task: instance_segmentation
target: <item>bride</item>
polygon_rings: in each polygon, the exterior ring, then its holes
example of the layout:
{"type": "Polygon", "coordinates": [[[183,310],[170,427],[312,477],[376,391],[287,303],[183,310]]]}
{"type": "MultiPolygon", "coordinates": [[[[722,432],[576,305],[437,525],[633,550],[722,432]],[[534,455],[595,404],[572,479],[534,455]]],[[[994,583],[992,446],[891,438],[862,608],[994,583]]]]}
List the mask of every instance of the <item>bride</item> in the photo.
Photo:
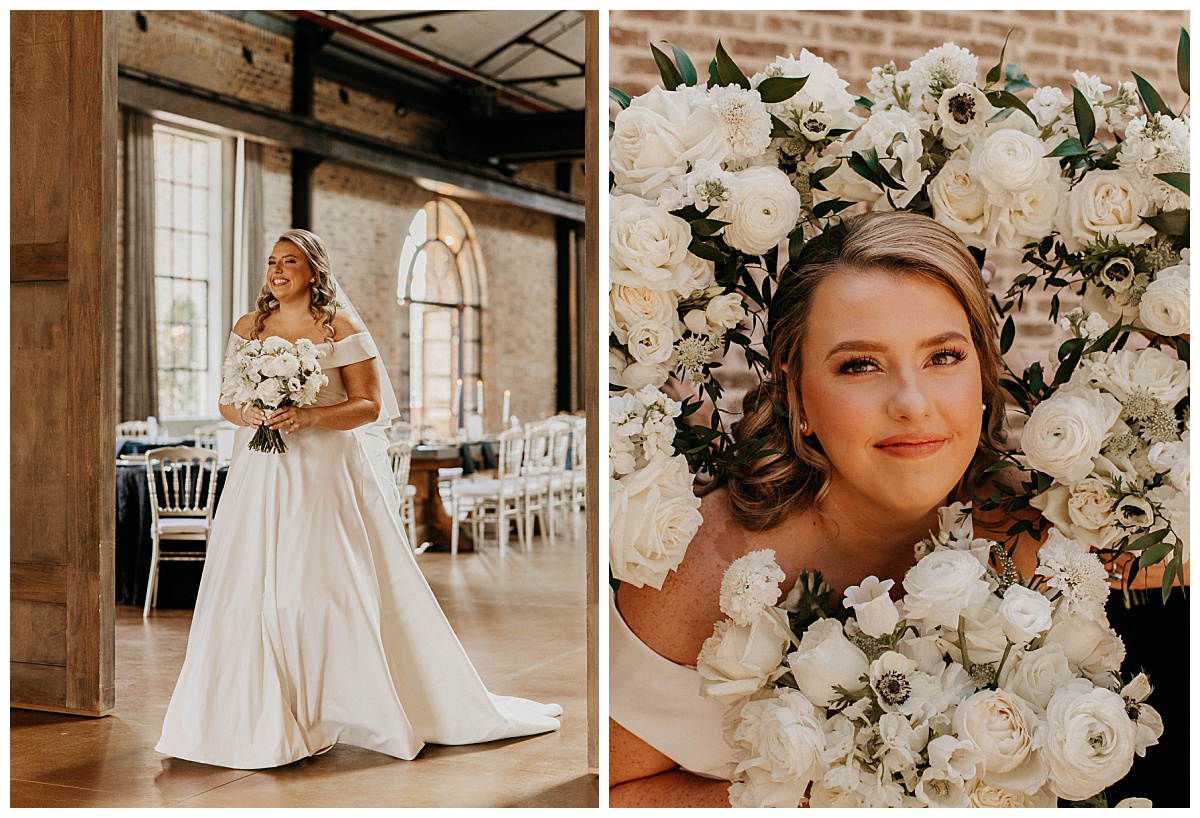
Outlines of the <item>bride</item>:
{"type": "Polygon", "coordinates": [[[374,342],[350,303],[339,296],[324,243],[308,230],[290,230],[275,244],[257,309],[237,321],[228,352],[252,338],[308,339],[323,346],[322,369],[329,380],[312,407],[283,407],[269,414],[251,406],[221,405],[221,414],[239,427],[233,460],[213,528],[182,671],[170,702],[157,751],[176,757],[230,768],[253,769],[278,766],[321,753],[339,741],[412,760],[426,743],[469,744],[557,730],[561,707],[487,692],[422,576],[398,522],[382,426],[397,415],[396,402],[374,342]],[[288,436],[285,454],[260,453],[246,449],[256,427],[262,422],[288,436]]]}
{"type": "MultiPolygon", "coordinates": [[[[926,216],[900,212],[868,214],[849,220],[843,242],[810,256],[798,271],[783,274],[769,316],[771,376],[745,400],[746,413],[735,432],[741,439],[771,434],[765,449],[775,452],[719,477],[702,501],[703,522],[677,572],[668,576],[659,590],[621,585],[610,612],[610,803],[614,806],[728,806],[728,749],[722,735],[723,704],[700,697],[696,657],[722,615],[718,606],[721,578],[732,561],[754,550],[773,548],[789,589],[803,569],[818,570],[838,594],[870,575],[895,581],[894,595],[915,559],[914,545],[937,528],[937,510],[950,501],[984,497],[985,470],[1003,439],[1004,400],[999,381],[1002,360],[978,265],[956,235],[926,216]]],[[[1032,548],[1023,548],[1017,567],[1029,575],[1032,548]]]]}

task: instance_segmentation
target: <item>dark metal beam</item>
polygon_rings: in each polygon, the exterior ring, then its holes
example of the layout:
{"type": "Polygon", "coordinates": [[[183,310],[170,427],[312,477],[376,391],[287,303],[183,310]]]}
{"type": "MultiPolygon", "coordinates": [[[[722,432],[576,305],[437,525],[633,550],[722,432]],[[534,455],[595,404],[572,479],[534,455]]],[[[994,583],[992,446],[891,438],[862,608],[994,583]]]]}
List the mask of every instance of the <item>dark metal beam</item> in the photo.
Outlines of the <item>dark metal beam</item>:
{"type": "Polygon", "coordinates": [[[405,21],[417,19],[434,18],[454,14],[462,13],[469,10],[438,10],[434,11],[421,11],[357,18],[361,23],[374,26],[381,23],[405,21]]]}
{"type": "Polygon", "coordinates": [[[554,12],[519,34],[490,52],[471,66],[478,70],[479,68],[511,46],[522,42],[526,42],[530,34],[563,13],[561,10],[554,12]]]}
{"type": "Polygon", "coordinates": [[[584,158],[584,111],[570,111],[552,114],[512,116],[471,120],[447,127],[441,134],[439,146],[444,153],[480,163],[541,161],[584,158]]]}
{"type": "Polygon", "coordinates": [[[581,70],[579,72],[547,75],[510,79],[505,79],[504,82],[509,85],[531,83],[545,82],[552,83],[565,80],[577,79],[581,79],[585,76],[581,70]]]}
{"type": "Polygon", "coordinates": [[[208,123],[282,146],[405,178],[424,178],[457,186],[490,198],[541,212],[583,222],[584,202],[581,196],[565,194],[520,180],[507,178],[499,172],[328,124],[241,100],[184,83],[155,76],[124,66],[119,66],[118,99],[120,104],[148,112],[160,112],[208,123]]]}

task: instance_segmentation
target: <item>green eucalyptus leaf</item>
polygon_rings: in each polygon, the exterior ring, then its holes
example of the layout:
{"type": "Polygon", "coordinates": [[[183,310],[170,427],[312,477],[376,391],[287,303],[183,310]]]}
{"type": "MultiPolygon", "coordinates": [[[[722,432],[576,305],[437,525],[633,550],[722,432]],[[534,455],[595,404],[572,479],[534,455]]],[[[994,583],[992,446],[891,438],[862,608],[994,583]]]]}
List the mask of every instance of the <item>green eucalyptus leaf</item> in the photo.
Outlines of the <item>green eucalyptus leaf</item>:
{"type": "MultiPolygon", "coordinates": [[[[1162,560],[1166,555],[1172,551],[1173,547],[1172,543],[1159,542],[1145,549],[1138,560],[1139,566],[1143,568],[1156,564],[1162,560]]],[[[1130,545],[1129,550],[1134,551],[1139,550],[1140,539],[1130,545]]]]}
{"type": "MultiPolygon", "coordinates": [[[[788,236],[788,255],[790,264],[795,265],[799,264],[800,255],[804,246],[804,231],[802,226],[793,229],[788,236]]],[[[764,283],[764,291],[767,287],[767,283],[764,283]]]]}
{"type": "Polygon", "coordinates": [[[716,48],[715,60],[721,84],[726,85],[737,85],[746,89],[750,89],[750,82],[729,56],[719,39],[716,48]]]}
{"type": "Polygon", "coordinates": [[[1170,236],[1188,236],[1190,224],[1190,209],[1182,209],[1181,210],[1169,211],[1152,216],[1143,216],[1143,221],[1163,233],[1170,236]]]}
{"type": "Polygon", "coordinates": [[[1024,101],[1009,91],[1001,90],[988,92],[986,95],[987,99],[997,108],[1006,108],[1019,110],[1027,115],[1036,124],[1037,120],[1024,101]]]}
{"type": "Polygon", "coordinates": [[[1015,337],[1015,326],[1013,317],[1010,315],[1006,319],[1002,329],[1000,340],[1000,350],[1002,354],[1006,354],[1010,350],[1015,337]]]}
{"type": "Polygon", "coordinates": [[[684,83],[690,86],[697,84],[698,78],[696,69],[693,63],[686,53],[679,47],[671,43],[667,43],[672,49],[679,71],[684,83]]]}
{"type": "MultiPolygon", "coordinates": [[[[815,187],[820,185],[824,180],[835,173],[840,166],[840,160],[838,163],[817,169],[810,175],[809,179],[810,185],[815,187]]],[[[825,190],[821,186],[820,189],[825,190]]]]}
{"type": "Polygon", "coordinates": [[[621,108],[624,109],[628,108],[631,101],[631,96],[614,87],[609,87],[609,95],[612,100],[616,101],[621,108]]]}
{"type": "Polygon", "coordinates": [[[791,129],[788,124],[773,114],[770,117],[772,125],[771,138],[787,138],[791,136],[791,129]]]}
{"type": "Polygon", "coordinates": [[[824,218],[838,213],[854,205],[855,202],[836,199],[824,201],[813,208],[813,215],[817,218],[824,218]]]}
{"type": "Polygon", "coordinates": [[[788,100],[802,89],[808,81],[808,76],[798,78],[780,76],[765,78],[759,85],[757,89],[764,103],[778,103],[788,100]]]}
{"type": "Polygon", "coordinates": [[[705,243],[694,237],[689,246],[688,250],[693,254],[703,259],[719,263],[727,260],[726,255],[719,250],[705,243]]]}
{"type": "Polygon", "coordinates": [[[1153,174],[1155,177],[1185,193],[1190,196],[1190,172],[1168,172],[1164,173],[1153,174]]]}
{"type": "Polygon", "coordinates": [[[1047,154],[1044,158],[1050,158],[1086,155],[1087,151],[1083,144],[1076,137],[1069,137],[1061,142],[1054,150],[1047,154]]]}
{"type": "Polygon", "coordinates": [[[1080,136],[1079,141],[1085,147],[1091,142],[1095,135],[1096,125],[1094,114],[1090,104],[1079,89],[1072,85],[1073,97],[1073,107],[1074,115],[1080,136]]]}
{"type": "Polygon", "coordinates": [[[1175,115],[1159,94],[1149,82],[1135,72],[1130,72],[1135,79],[1139,95],[1148,114],[1161,113],[1174,117],[1175,115]]]}
{"type": "Polygon", "coordinates": [[[690,222],[694,236],[698,236],[707,238],[712,236],[725,226],[730,223],[716,219],[708,219],[700,218],[690,222]]]}
{"type": "Polygon", "coordinates": [[[1190,368],[1190,345],[1188,341],[1181,337],[1175,338],[1175,347],[1178,358],[1185,363],[1189,364],[1190,368]]]}
{"type": "Polygon", "coordinates": [[[1162,600],[1165,605],[1168,600],[1175,576],[1179,569],[1179,565],[1177,561],[1173,560],[1166,565],[1162,581],[1162,600]]]}
{"type": "Polygon", "coordinates": [[[1013,30],[1011,28],[1009,32],[1006,36],[997,64],[990,69],[986,77],[986,82],[988,86],[993,85],[999,81],[1002,75],[1002,69],[1004,62],[1004,57],[1008,41],[1011,36],[1013,30]]]}
{"type": "Polygon", "coordinates": [[[863,108],[869,111],[873,108],[874,101],[864,96],[860,96],[854,98],[855,105],[863,108]]]}
{"type": "Polygon", "coordinates": [[[1190,96],[1190,37],[1188,31],[1181,27],[1177,53],[1177,73],[1181,89],[1185,94],[1190,96]]]}
{"type": "Polygon", "coordinates": [[[665,90],[673,90],[684,83],[681,73],[668,56],[651,43],[650,47],[662,78],[665,90]]]}

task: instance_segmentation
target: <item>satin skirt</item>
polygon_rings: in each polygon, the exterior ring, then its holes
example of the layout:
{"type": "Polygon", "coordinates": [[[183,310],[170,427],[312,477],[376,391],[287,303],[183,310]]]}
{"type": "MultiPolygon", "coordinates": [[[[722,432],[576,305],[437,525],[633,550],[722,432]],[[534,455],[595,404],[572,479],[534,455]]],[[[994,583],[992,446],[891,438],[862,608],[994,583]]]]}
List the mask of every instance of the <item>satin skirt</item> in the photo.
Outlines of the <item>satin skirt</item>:
{"type": "Polygon", "coordinates": [[[461,745],[535,734],[558,729],[561,706],[492,694],[483,685],[419,569],[399,523],[382,431],[371,428],[346,432],[309,428],[284,437],[289,449],[283,456],[246,450],[253,429],[239,429],[233,459],[215,520],[190,632],[185,661],[168,708],[157,750],[167,755],[229,768],[260,769],[291,763],[338,742],[413,760],[425,743],[461,745]]]}

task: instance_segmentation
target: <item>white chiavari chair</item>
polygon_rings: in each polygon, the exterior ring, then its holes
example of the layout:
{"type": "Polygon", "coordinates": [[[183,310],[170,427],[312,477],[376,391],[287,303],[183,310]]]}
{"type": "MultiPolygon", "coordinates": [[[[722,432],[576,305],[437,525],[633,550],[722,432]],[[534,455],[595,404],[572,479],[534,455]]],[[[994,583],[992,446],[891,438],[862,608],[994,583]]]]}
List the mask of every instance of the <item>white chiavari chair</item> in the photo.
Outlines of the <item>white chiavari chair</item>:
{"type": "Polygon", "coordinates": [[[476,549],[482,548],[485,524],[495,523],[501,556],[505,555],[511,522],[517,522],[519,540],[524,544],[527,536],[521,515],[521,501],[522,495],[521,468],[524,445],[524,432],[518,428],[501,432],[498,445],[496,478],[454,478],[450,488],[450,511],[452,519],[451,554],[457,554],[460,524],[471,523],[476,549]]]}
{"type": "Polygon", "coordinates": [[[216,494],[218,459],[215,451],[199,447],[178,446],[150,449],[146,454],[147,479],[151,498],[152,524],[152,555],[144,611],[144,618],[156,603],[159,562],[205,560],[216,494]],[[198,547],[162,550],[163,541],[180,541],[203,544],[198,547]]]}
{"type": "Polygon", "coordinates": [[[389,445],[388,452],[394,482],[400,498],[400,511],[401,521],[405,528],[410,547],[415,551],[420,550],[416,538],[415,503],[416,487],[409,483],[412,455],[412,444],[408,442],[396,442],[389,445]]]}

